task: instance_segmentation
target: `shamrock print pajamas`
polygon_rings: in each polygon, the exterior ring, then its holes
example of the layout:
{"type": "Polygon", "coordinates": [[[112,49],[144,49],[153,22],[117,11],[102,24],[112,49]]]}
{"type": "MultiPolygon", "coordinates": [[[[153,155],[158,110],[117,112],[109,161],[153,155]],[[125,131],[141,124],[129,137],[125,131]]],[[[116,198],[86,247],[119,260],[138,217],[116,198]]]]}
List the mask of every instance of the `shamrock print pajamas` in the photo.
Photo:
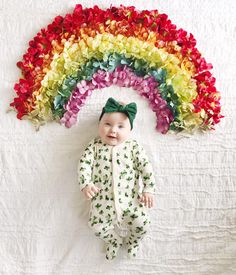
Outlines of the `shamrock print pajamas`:
{"type": "Polygon", "coordinates": [[[150,223],[150,221],[145,208],[138,200],[140,185],[140,176],[142,179],[143,187],[142,192],[147,192],[154,193],[154,183],[155,181],[151,165],[148,160],[143,148],[135,140],[129,139],[116,146],[107,145],[98,137],[91,141],[85,150],[79,162],[78,170],[80,189],[92,184],[96,185],[101,190],[91,199],[91,205],[89,221],[89,225],[98,237],[105,241],[106,245],[106,255],[107,259],[111,259],[115,257],[123,241],[122,237],[116,233],[114,226],[116,225],[121,226],[125,225],[128,230],[128,234],[125,241],[128,246],[128,254],[135,256],[139,242],[145,234],[150,223]]]}

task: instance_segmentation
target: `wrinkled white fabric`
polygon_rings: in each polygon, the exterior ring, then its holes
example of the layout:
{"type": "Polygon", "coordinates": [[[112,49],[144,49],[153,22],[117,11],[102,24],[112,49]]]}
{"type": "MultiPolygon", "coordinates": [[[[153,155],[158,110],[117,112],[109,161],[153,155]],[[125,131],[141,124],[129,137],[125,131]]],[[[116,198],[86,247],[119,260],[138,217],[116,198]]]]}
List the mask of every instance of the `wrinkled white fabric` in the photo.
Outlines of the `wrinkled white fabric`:
{"type": "Polygon", "coordinates": [[[0,275],[98,275],[134,275],[139,274],[168,275],[172,274],[211,275],[232,275],[236,273],[236,134],[235,82],[236,78],[235,62],[236,58],[235,44],[236,28],[235,16],[236,4],[235,0],[190,0],[186,1],[180,0],[139,1],[129,0],[116,1],[28,0],[0,0],[0,64],[1,97],[0,104],[0,275]],[[7,106],[14,96],[13,86],[21,74],[15,64],[27,50],[29,41],[56,16],[72,12],[74,5],[79,2],[88,7],[98,4],[102,8],[120,4],[133,5],[140,9],[157,9],[162,13],[166,13],[174,24],[193,34],[197,41],[197,47],[206,59],[214,65],[213,74],[216,78],[216,87],[221,92],[224,118],[215,131],[202,135],[196,135],[186,138],[182,135],[166,136],[157,133],[155,129],[156,116],[149,107],[148,102],[131,89],[112,87],[106,89],[94,91],[79,114],[77,127],[68,129],[53,123],[43,126],[37,133],[29,122],[16,120],[16,113],[6,113],[7,106]],[[155,197],[155,206],[150,212],[152,224],[137,260],[127,260],[124,252],[113,263],[107,263],[104,259],[102,244],[87,227],[89,204],[81,195],[77,181],[77,164],[84,147],[97,133],[97,122],[103,106],[110,96],[125,102],[137,102],[138,112],[134,124],[133,137],[143,145],[153,165],[157,181],[157,193],[155,197]]]}

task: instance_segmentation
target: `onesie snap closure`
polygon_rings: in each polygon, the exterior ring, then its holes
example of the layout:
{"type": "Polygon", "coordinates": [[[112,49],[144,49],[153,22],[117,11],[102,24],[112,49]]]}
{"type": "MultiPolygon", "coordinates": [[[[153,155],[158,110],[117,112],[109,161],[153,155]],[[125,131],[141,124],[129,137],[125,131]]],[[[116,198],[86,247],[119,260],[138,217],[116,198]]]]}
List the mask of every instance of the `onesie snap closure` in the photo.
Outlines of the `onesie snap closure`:
{"type": "Polygon", "coordinates": [[[122,219],[122,212],[119,201],[119,188],[118,188],[119,172],[120,168],[119,170],[118,164],[119,162],[117,158],[118,147],[114,147],[116,146],[112,147],[112,183],[113,189],[114,201],[116,213],[117,225],[121,225],[122,219]]]}

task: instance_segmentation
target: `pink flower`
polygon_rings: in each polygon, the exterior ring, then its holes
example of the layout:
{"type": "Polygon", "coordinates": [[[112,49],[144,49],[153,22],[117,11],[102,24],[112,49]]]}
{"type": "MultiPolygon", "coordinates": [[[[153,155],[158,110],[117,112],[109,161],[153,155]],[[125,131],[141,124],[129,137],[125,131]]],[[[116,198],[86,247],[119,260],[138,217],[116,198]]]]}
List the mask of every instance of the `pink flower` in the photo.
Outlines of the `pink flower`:
{"type": "Polygon", "coordinates": [[[77,120],[77,113],[76,115],[72,113],[68,112],[66,112],[61,120],[60,119],[61,124],[63,124],[68,128],[69,128],[73,125],[76,124],[77,120]]]}

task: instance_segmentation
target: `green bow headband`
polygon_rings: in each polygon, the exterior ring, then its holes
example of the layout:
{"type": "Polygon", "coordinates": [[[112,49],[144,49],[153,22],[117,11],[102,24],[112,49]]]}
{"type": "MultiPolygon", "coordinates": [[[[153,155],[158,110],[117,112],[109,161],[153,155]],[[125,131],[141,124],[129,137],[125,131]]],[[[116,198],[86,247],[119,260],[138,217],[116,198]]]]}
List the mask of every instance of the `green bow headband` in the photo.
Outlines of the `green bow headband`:
{"type": "Polygon", "coordinates": [[[113,98],[109,98],[106,103],[102,110],[99,120],[99,122],[104,114],[105,113],[120,112],[126,114],[129,119],[131,125],[131,129],[133,129],[133,121],[135,118],[137,111],[137,107],[136,103],[130,103],[126,105],[122,105],[114,99],[113,98]]]}

